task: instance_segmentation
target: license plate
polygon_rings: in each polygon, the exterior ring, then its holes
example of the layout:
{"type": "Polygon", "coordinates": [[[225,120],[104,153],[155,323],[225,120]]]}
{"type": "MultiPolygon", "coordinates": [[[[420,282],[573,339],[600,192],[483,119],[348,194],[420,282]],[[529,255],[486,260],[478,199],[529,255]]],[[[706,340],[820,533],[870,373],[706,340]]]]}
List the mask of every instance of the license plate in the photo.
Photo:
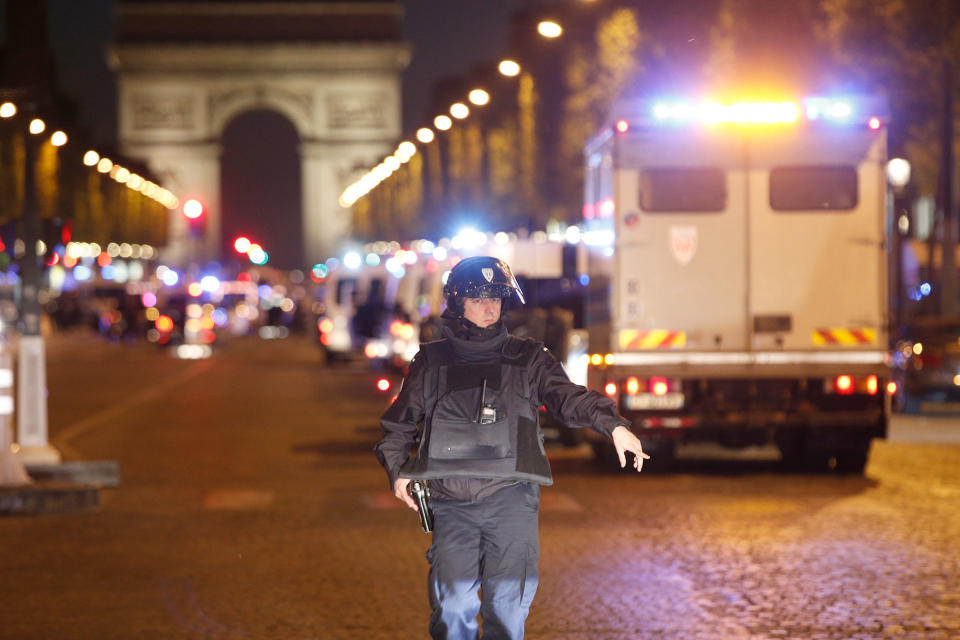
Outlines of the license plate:
{"type": "Polygon", "coordinates": [[[675,392],[662,395],[657,395],[650,393],[641,393],[634,395],[625,395],[623,398],[623,403],[626,409],[633,410],[666,410],[679,409],[683,407],[684,399],[684,394],[680,392],[675,392]]]}

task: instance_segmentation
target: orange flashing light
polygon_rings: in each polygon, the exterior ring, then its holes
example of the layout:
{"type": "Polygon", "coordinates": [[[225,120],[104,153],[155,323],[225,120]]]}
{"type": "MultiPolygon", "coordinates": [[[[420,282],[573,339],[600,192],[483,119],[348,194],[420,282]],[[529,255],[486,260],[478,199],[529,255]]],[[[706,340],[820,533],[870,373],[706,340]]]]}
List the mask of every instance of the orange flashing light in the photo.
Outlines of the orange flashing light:
{"type": "Polygon", "coordinates": [[[638,378],[634,376],[630,376],[632,377],[627,378],[625,385],[626,392],[630,395],[636,395],[639,391],[640,384],[638,378]]]}
{"type": "Polygon", "coordinates": [[[878,379],[876,375],[870,375],[866,381],[866,389],[869,395],[876,395],[879,388],[879,384],[878,379]]]}
{"type": "Polygon", "coordinates": [[[334,324],[332,320],[328,318],[323,318],[318,323],[318,327],[319,331],[323,334],[327,334],[333,331],[334,327],[334,324]]]}
{"type": "Polygon", "coordinates": [[[898,387],[897,383],[894,381],[889,381],[886,386],[886,391],[888,395],[894,395],[897,393],[898,387]]]}
{"type": "Polygon", "coordinates": [[[607,396],[614,397],[617,393],[617,384],[613,382],[609,382],[605,385],[604,390],[607,396]]]}

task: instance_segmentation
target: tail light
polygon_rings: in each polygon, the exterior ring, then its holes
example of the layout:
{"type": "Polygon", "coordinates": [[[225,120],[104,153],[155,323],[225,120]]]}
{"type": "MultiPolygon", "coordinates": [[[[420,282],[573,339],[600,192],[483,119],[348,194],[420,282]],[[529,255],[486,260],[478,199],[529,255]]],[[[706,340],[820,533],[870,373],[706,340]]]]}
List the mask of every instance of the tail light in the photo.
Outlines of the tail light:
{"type": "Polygon", "coordinates": [[[848,375],[841,375],[836,377],[834,384],[834,388],[838,394],[847,395],[854,393],[854,384],[853,377],[848,375]]]}
{"type": "Polygon", "coordinates": [[[625,388],[626,392],[630,395],[634,395],[638,393],[640,389],[640,383],[637,377],[633,376],[626,379],[625,388]]]}
{"type": "Polygon", "coordinates": [[[657,396],[662,396],[667,394],[669,390],[669,385],[666,378],[658,377],[654,377],[650,379],[649,386],[651,392],[657,396]]]}
{"type": "Polygon", "coordinates": [[[886,390],[888,395],[895,395],[898,389],[898,384],[894,381],[889,381],[886,386],[886,390]]]}
{"type": "Polygon", "coordinates": [[[618,388],[616,383],[612,382],[608,382],[604,387],[604,390],[607,396],[613,397],[617,395],[618,388]]]}
{"type": "Polygon", "coordinates": [[[321,334],[327,334],[333,331],[334,327],[334,324],[332,320],[328,318],[322,318],[318,323],[318,328],[321,334]]]}
{"type": "Polygon", "coordinates": [[[391,384],[389,380],[385,378],[380,378],[376,384],[377,388],[381,391],[384,392],[390,389],[391,384]]]}
{"type": "MultiPolygon", "coordinates": [[[[862,377],[858,377],[848,374],[843,374],[835,377],[824,380],[824,392],[828,394],[839,395],[847,395],[862,394],[874,396],[881,392],[881,379],[876,375],[871,375],[862,377]]],[[[896,382],[890,382],[884,387],[888,393],[895,393],[896,389],[896,382]],[[890,390],[893,384],[893,391],[890,390]]]]}

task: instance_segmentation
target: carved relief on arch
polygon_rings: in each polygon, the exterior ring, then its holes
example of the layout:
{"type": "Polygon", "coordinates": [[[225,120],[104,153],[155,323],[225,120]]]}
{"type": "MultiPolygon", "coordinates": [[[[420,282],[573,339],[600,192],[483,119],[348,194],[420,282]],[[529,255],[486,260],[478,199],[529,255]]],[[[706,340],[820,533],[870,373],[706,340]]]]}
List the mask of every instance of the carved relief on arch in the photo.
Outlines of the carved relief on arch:
{"type": "Polygon", "coordinates": [[[312,137],[315,127],[313,122],[314,102],[312,93],[306,89],[291,89],[273,86],[255,85],[244,85],[232,87],[210,89],[208,100],[211,134],[219,137],[230,120],[241,113],[249,110],[263,108],[274,110],[291,120],[301,139],[312,137]]]}

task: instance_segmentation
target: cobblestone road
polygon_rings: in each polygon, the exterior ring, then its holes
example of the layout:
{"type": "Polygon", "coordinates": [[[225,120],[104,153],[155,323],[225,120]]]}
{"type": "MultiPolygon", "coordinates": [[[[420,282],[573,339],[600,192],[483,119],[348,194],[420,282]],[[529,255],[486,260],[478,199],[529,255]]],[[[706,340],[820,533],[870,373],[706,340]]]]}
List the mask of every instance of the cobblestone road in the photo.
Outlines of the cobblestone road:
{"type": "MultiPolygon", "coordinates": [[[[234,342],[206,363],[174,361],[151,349],[82,343],[50,351],[50,409],[53,441],[74,457],[119,460],[123,474],[121,488],[105,491],[102,510],[86,515],[0,519],[0,596],[5,614],[0,639],[246,638],[268,640],[426,638],[425,551],[429,543],[414,514],[394,500],[370,451],[385,398],[373,391],[373,375],[356,368],[321,368],[310,343],[279,343],[234,342]]],[[[864,478],[785,474],[765,462],[687,462],[671,475],[630,475],[600,469],[577,450],[554,454],[555,486],[543,491],[541,585],[527,627],[532,640],[741,639],[960,638],[960,446],[877,442],[864,478]]]]}

